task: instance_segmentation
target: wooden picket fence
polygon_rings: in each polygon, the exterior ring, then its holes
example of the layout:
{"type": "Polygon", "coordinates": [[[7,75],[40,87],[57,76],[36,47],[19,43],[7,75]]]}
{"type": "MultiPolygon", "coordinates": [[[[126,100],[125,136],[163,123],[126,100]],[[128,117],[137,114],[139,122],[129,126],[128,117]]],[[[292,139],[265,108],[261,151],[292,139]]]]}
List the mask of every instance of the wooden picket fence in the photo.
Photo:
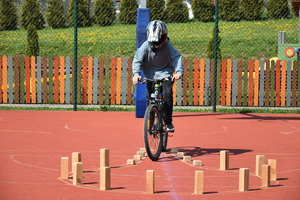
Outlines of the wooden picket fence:
{"type": "MultiPolygon", "coordinates": [[[[19,104],[72,104],[74,92],[77,92],[77,104],[126,105],[130,105],[134,104],[134,87],[132,84],[132,58],[123,58],[83,57],[78,61],[77,82],[77,87],[74,87],[73,74],[74,74],[73,59],[70,57],[42,57],[2,56],[0,59],[0,103],[19,104]]],[[[300,64],[295,61],[289,61],[249,60],[232,60],[222,60],[218,63],[217,78],[217,105],[234,106],[285,106],[296,107],[300,105],[299,91],[300,87],[300,64]]],[[[192,60],[184,59],[184,73],[183,78],[175,83],[173,88],[174,92],[174,105],[185,106],[212,105],[212,99],[214,78],[213,69],[213,61],[208,59],[196,59],[192,60]]]]}

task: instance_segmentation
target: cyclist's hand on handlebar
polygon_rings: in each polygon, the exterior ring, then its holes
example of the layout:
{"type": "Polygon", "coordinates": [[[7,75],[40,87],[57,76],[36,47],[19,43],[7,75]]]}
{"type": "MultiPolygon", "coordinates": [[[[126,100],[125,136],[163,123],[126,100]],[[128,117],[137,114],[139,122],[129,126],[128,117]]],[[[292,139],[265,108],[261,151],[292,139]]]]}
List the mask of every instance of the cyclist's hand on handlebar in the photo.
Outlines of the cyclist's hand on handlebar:
{"type": "Polygon", "coordinates": [[[181,76],[180,74],[174,74],[172,78],[172,81],[179,80],[181,76]]]}
{"type": "Polygon", "coordinates": [[[138,82],[141,78],[141,76],[134,76],[132,79],[134,85],[138,85],[138,82]]]}

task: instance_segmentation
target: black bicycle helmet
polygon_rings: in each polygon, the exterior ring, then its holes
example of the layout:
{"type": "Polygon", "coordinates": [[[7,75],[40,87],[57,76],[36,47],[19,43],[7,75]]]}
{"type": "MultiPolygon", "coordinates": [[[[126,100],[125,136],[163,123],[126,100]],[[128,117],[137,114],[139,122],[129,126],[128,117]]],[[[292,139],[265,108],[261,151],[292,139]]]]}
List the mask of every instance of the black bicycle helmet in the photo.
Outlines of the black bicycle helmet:
{"type": "Polygon", "coordinates": [[[165,42],[167,37],[168,31],[167,27],[165,23],[159,20],[154,20],[149,23],[147,27],[147,41],[149,42],[150,46],[150,48],[154,51],[156,51],[162,47],[164,42],[165,42]]]}

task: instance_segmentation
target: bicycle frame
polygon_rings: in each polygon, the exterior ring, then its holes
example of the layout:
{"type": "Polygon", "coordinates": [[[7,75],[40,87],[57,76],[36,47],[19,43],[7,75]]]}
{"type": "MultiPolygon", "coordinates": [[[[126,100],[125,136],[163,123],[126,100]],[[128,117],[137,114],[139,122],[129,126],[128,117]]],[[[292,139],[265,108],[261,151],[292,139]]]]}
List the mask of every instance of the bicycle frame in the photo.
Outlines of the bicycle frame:
{"type": "Polygon", "coordinates": [[[162,81],[157,81],[159,82],[154,82],[153,87],[154,85],[154,93],[151,94],[149,98],[149,104],[156,104],[158,108],[160,115],[159,114],[158,125],[158,130],[163,131],[163,127],[164,128],[162,124],[163,118],[162,120],[163,114],[163,102],[164,104],[163,96],[162,85],[162,81]]]}

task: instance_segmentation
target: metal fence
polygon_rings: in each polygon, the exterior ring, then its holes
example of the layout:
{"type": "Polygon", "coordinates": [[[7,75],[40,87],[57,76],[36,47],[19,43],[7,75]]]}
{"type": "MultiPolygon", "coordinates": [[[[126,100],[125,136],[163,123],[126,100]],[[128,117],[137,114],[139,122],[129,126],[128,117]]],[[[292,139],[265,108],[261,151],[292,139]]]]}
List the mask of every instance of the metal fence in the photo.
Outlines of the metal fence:
{"type": "MultiPolygon", "coordinates": [[[[219,0],[219,30],[221,59],[219,59],[217,67],[217,105],[240,106],[299,106],[299,64],[293,64],[289,60],[297,60],[297,53],[291,57],[286,50],[289,46],[279,46],[286,43],[295,48],[299,44],[298,18],[299,6],[291,1],[272,0],[259,1],[254,5],[245,0],[219,0]],[[288,61],[285,68],[280,61],[280,71],[278,76],[276,64],[270,65],[270,75],[266,77],[267,71],[266,64],[258,66],[254,74],[249,63],[253,60],[264,63],[268,60],[275,60],[279,59],[288,61]],[[231,76],[235,73],[232,66],[241,67],[238,65],[225,66],[231,75],[222,76],[223,59],[240,61],[244,63],[241,74],[236,80],[231,76]],[[263,98],[263,103],[254,104],[248,101],[254,97],[251,91],[259,91],[258,98],[260,94],[271,98],[271,104],[263,98]],[[274,83],[280,84],[269,94],[265,84],[259,84],[256,90],[253,85],[252,78],[270,83],[272,88],[274,83]],[[223,98],[230,99],[230,103],[224,103],[223,98]],[[238,88],[245,92],[238,93],[238,88]],[[276,102],[279,97],[281,104],[276,102]],[[278,34],[281,30],[285,34],[278,34]],[[238,98],[242,103],[238,104],[238,98]],[[290,88],[287,83],[291,84],[290,88]]],[[[1,0],[0,5],[1,12],[0,19],[0,54],[1,58],[0,67],[0,103],[11,104],[71,104],[74,93],[73,75],[74,57],[74,29],[73,22],[74,18],[73,1],[49,0],[36,1],[32,0],[1,0]],[[42,23],[41,28],[36,24],[38,36],[39,53],[33,57],[25,57],[28,46],[28,40],[27,23],[42,23]]],[[[78,104],[129,105],[134,105],[133,93],[134,89],[130,82],[130,60],[134,55],[136,48],[136,10],[141,5],[141,1],[127,0],[116,1],[106,0],[77,0],[78,6],[78,92],[78,104]],[[116,84],[120,84],[120,89],[112,89],[116,87],[112,81],[114,71],[116,75],[116,84]],[[119,67],[117,59],[126,60],[126,64],[122,61],[119,67]],[[89,58],[93,58],[92,64],[88,64],[89,58]],[[120,101],[116,102],[117,95],[120,101]]],[[[189,64],[185,65],[187,72],[181,83],[176,84],[177,93],[175,104],[179,106],[212,105],[211,92],[211,68],[205,67],[203,72],[199,73],[195,67],[195,60],[202,59],[214,63],[209,56],[209,43],[214,38],[213,33],[215,25],[214,17],[215,1],[205,0],[181,1],[177,0],[161,1],[148,0],[146,5],[150,8],[151,18],[164,20],[168,25],[170,41],[178,49],[189,64]],[[202,102],[194,103],[194,98],[199,98],[204,94],[202,102]]]]}

